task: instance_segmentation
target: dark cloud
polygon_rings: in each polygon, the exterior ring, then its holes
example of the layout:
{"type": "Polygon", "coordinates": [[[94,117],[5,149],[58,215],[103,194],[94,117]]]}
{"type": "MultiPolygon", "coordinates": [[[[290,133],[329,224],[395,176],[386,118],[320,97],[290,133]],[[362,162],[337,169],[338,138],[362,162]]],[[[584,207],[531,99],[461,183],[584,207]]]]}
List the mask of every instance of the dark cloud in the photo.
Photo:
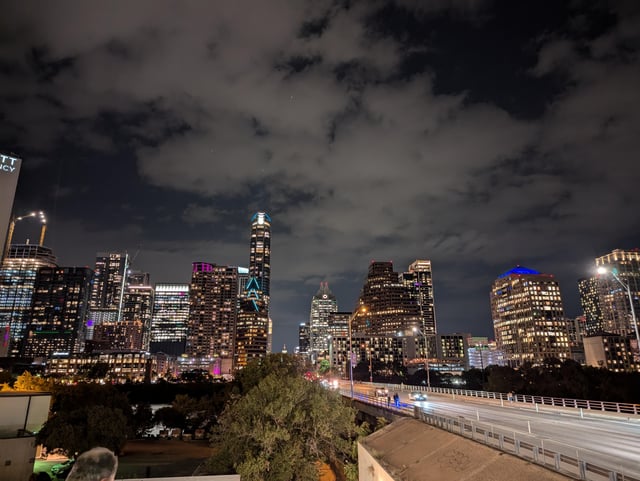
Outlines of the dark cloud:
{"type": "Polygon", "coordinates": [[[310,300],[321,280],[328,280],[343,310],[352,309],[371,259],[393,260],[400,271],[416,258],[433,259],[438,322],[442,332],[461,330],[491,334],[487,291],[495,276],[517,263],[557,274],[565,294],[568,315],[578,315],[576,279],[586,274],[595,255],[637,243],[638,163],[640,113],[639,18],[635,3],[600,3],[594,7],[570,1],[547,4],[485,1],[305,2],[283,1],[210,4],[195,2],[65,2],[9,5],[0,22],[0,109],[2,146],[25,157],[15,209],[51,209],[50,241],[64,263],[91,264],[97,250],[140,250],[137,267],[150,270],[154,281],[187,281],[192,260],[247,265],[250,215],[257,210],[269,210],[273,219],[273,312],[276,348],[295,345],[297,323],[307,320],[310,300]]]}

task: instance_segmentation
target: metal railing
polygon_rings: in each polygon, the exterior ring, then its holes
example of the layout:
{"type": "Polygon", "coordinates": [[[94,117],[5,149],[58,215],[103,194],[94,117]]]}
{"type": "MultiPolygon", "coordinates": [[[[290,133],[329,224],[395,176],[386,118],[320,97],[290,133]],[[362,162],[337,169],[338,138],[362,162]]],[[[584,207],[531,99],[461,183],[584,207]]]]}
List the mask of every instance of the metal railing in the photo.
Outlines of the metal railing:
{"type": "Polygon", "coordinates": [[[605,462],[597,460],[598,453],[583,449],[577,449],[564,444],[538,438],[490,424],[458,417],[454,417],[430,413],[416,406],[414,413],[416,418],[431,425],[468,438],[504,452],[517,456],[555,471],[581,480],[592,481],[640,481],[640,478],[631,476],[618,466],[609,465],[605,462]]]}
{"type": "MultiPolygon", "coordinates": [[[[530,395],[514,394],[514,401],[533,404],[569,408],[584,409],[593,411],[612,412],[627,414],[640,415],[640,404],[588,400],[572,399],[530,395]]],[[[390,390],[415,391],[420,391],[488,399],[508,401],[508,393],[468,390],[460,389],[419,386],[405,385],[387,385],[390,390]]]]}

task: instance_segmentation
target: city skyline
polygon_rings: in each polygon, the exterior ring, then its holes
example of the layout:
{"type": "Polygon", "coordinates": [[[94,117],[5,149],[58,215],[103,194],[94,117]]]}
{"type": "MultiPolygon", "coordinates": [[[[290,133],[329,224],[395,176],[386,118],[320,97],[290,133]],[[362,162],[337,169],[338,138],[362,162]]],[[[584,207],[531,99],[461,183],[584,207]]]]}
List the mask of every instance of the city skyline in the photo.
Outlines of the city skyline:
{"type": "MultiPolygon", "coordinates": [[[[640,167],[633,155],[640,150],[639,6],[633,2],[602,3],[473,1],[397,2],[234,2],[228,5],[181,4],[178,16],[172,3],[141,1],[127,7],[71,2],[34,8],[13,1],[0,21],[7,39],[3,46],[4,69],[0,69],[0,152],[22,160],[13,213],[46,210],[49,225],[45,245],[53,250],[61,266],[92,266],[97,251],[138,253],[132,268],[151,273],[151,284],[189,282],[192,261],[247,267],[246,240],[252,214],[266,211],[273,219],[269,310],[274,323],[273,351],[296,345],[298,324],[309,319],[309,303],[321,282],[328,282],[342,312],[354,309],[371,260],[392,262],[400,272],[415,259],[432,260],[435,312],[439,333],[464,332],[493,337],[489,293],[496,276],[518,264],[555,276],[561,286],[566,316],[581,315],[577,279],[593,276],[594,259],[615,250],[637,248],[640,167]]],[[[35,218],[17,223],[13,242],[39,238],[35,218]]]]}

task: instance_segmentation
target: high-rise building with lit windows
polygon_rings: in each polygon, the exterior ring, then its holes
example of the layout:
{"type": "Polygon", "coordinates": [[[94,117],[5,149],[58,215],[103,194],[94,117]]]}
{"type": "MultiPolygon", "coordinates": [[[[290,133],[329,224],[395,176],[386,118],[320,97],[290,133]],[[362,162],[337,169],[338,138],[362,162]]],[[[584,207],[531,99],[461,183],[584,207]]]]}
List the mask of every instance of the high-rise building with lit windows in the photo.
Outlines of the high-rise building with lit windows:
{"type": "Polygon", "coordinates": [[[408,288],[401,276],[393,270],[393,262],[386,262],[372,261],[369,266],[368,273],[358,303],[359,315],[355,316],[352,327],[352,333],[381,334],[396,334],[400,332],[411,332],[413,327],[421,328],[422,320],[414,291],[408,288]]]}
{"type": "MultiPolygon", "coordinates": [[[[610,273],[598,275],[599,299],[599,306],[602,317],[602,331],[623,336],[635,336],[635,330],[633,324],[632,311],[628,293],[626,288],[628,285],[636,315],[640,317],[640,249],[626,250],[615,249],[610,253],[595,259],[596,268],[604,267],[610,273]],[[615,273],[621,282],[615,279],[611,272],[615,273]]],[[[633,344],[638,344],[634,339],[633,344]]]]}
{"type": "Polygon", "coordinates": [[[95,275],[91,293],[91,305],[92,309],[119,309],[123,291],[126,286],[125,271],[127,267],[127,255],[120,253],[98,253],[96,256],[95,267],[94,271],[95,275]]]}
{"type": "Polygon", "coordinates": [[[12,244],[0,268],[0,327],[9,330],[9,336],[7,349],[9,356],[14,357],[19,356],[22,349],[22,343],[27,333],[27,327],[30,318],[32,299],[34,291],[38,269],[42,267],[57,267],[57,260],[50,248],[38,245],[28,244],[12,244]]]}
{"type": "Polygon", "coordinates": [[[579,279],[578,286],[581,306],[585,317],[585,330],[587,335],[595,335],[604,331],[602,319],[602,312],[600,306],[600,283],[598,277],[592,277],[584,279],[579,279]]]}
{"type": "Polygon", "coordinates": [[[238,268],[230,266],[220,266],[204,262],[193,262],[192,277],[189,293],[189,317],[186,348],[186,354],[191,357],[216,357],[222,359],[222,368],[225,374],[230,372],[234,353],[234,346],[237,314],[238,268]]]}
{"type": "Polygon", "coordinates": [[[268,309],[270,294],[270,278],[271,268],[270,264],[271,244],[271,219],[269,215],[263,212],[258,212],[251,219],[250,249],[249,276],[256,279],[260,296],[264,301],[268,309]]]}
{"type": "Polygon", "coordinates": [[[89,267],[43,267],[38,270],[32,302],[32,308],[27,330],[27,335],[24,343],[22,355],[26,357],[47,357],[55,353],[63,353],[82,352],[84,348],[85,334],[89,311],[90,290],[93,272],[89,267]]]}
{"type": "Polygon", "coordinates": [[[121,322],[140,322],[142,326],[142,337],[140,346],[134,348],[149,351],[151,322],[153,311],[153,305],[154,291],[152,286],[148,285],[149,279],[149,274],[139,279],[147,284],[130,284],[125,287],[122,306],[121,322]]]}
{"type": "Polygon", "coordinates": [[[425,336],[432,336],[437,334],[434,300],[432,269],[430,260],[416,260],[409,265],[408,271],[402,274],[402,280],[418,308],[421,316],[420,327],[425,336]]]}
{"type": "Polygon", "coordinates": [[[329,345],[328,339],[329,333],[329,318],[331,314],[338,311],[338,306],[336,298],[329,288],[327,282],[322,282],[319,289],[313,297],[311,303],[309,324],[310,342],[311,351],[318,354],[322,354],[328,351],[329,345]]]}
{"type": "Polygon", "coordinates": [[[493,283],[490,295],[493,324],[498,349],[503,351],[513,368],[525,363],[540,364],[551,357],[563,360],[570,358],[570,348],[560,288],[553,275],[545,274],[521,266],[517,266],[499,276],[493,283]]]}
{"type": "Polygon", "coordinates": [[[271,245],[271,219],[269,215],[263,212],[258,212],[251,217],[250,250],[248,280],[239,299],[239,305],[236,329],[235,349],[234,358],[236,368],[242,368],[252,360],[265,357],[271,350],[271,340],[272,322],[269,316],[270,286],[271,267],[270,263],[271,245]]]}
{"type": "Polygon", "coordinates": [[[151,326],[150,351],[154,353],[162,352],[175,356],[182,355],[185,351],[188,326],[189,310],[189,284],[158,283],[155,287],[154,305],[151,326]]]}

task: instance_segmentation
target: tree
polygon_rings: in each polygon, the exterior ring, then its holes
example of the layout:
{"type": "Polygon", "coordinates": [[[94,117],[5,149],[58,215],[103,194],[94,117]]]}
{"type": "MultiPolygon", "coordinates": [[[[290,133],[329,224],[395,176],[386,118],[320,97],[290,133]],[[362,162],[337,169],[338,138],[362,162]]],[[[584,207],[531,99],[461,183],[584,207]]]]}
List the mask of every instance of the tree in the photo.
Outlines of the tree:
{"type": "Polygon", "coordinates": [[[217,454],[208,462],[211,471],[234,467],[245,481],[279,481],[309,481],[318,479],[318,470],[316,462],[324,462],[333,467],[339,466],[346,459],[353,464],[355,458],[353,442],[359,431],[355,423],[355,411],[343,403],[340,396],[298,376],[281,376],[276,372],[267,376],[254,388],[245,395],[230,403],[220,417],[218,425],[211,439],[217,454]]]}
{"type": "Polygon", "coordinates": [[[280,377],[300,376],[305,369],[300,359],[292,355],[284,354],[270,354],[263,358],[252,361],[245,367],[237,372],[235,377],[240,393],[245,394],[260,383],[266,376],[272,373],[277,373],[280,377]]]}
{"type": "Polygon", "coordinates": [[[133,413],[125,395],[119,392],[111,386],[105,386],[97,384],[79,384],[75,386],[69,386],[59,389],[52,405],[52,414],[37,435],[37,440],[51,451],[59,449],[71,456],[96,446],[105,446],[117,453],[120,452],[126,440],[133,431],[133,413]]]}
{"type": "Polygon", "coordinates": [[[168,406],[170,407],[163,407],[159,409],[155,412],[154,418],[155,422],[163,425],[168,428],[184,428],[186,424],[186,420],[185,415],[174,407],[168,406]]]}
{"type": "Polygon", "coordinates": [[[42,444],[50,451],[61,450],[68,456],[74,456],[95,446],[103,446],[113,450],[116,454],[120,453],[127,438],[128,426],[126,417],[120,409],[96,405],[92,406],[81,406],[72,411],[57,412],[44,425],[37,435],[37,441],[42,444]]]}
{"type": "Polygon", "coordinates": [[[17,391],[26,391],[49,392],[53,390],[54,384],[48,380],[38,376],[34,376],[26,370],[22,375],[18,376],[12,388],[17,391]]]}
{"type": "Polygon", "coordinates": [[[133,427],[136,437],[144,437],[154,425],[153,413],[149,403],[140,403],[133,408],[133,427]]]}

